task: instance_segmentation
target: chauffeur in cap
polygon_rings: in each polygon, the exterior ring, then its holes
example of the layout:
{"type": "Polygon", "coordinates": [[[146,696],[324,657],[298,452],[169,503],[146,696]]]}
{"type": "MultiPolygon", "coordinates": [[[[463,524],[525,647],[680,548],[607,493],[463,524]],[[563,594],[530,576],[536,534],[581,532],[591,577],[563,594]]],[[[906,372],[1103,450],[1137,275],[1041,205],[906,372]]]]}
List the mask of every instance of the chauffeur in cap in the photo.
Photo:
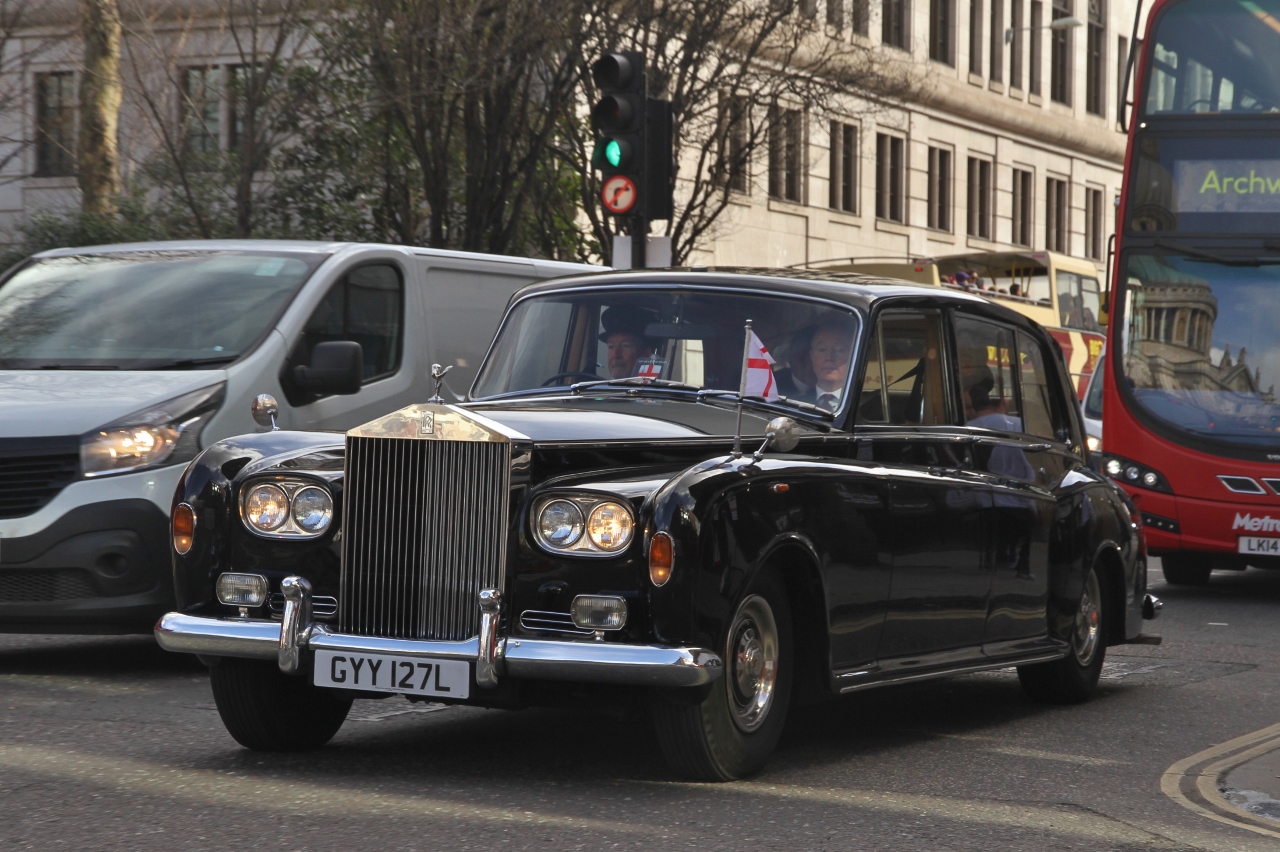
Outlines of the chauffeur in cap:
{"type": "Polygon", "coordinates": [[[609,377],[615,380],[634,376],[637,362],[652,355],[656,348],[644,335],[645,327],[656,320],[648,311],[627,306],[613,306],[603,312],[601,319],[604,330],[599,336],[600,340],[607,344],[607,368],[609,377]]]}

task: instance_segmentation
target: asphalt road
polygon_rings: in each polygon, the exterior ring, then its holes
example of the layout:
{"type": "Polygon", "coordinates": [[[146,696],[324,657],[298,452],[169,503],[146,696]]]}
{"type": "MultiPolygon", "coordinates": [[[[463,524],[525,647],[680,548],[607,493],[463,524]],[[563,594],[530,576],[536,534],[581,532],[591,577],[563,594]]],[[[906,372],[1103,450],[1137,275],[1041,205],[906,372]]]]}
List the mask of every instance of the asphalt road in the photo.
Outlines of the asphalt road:
{"type": "Polygon", "coordinates": [[[305,755],[263,755],[242,750],[226,734],[214,709],[207,677],[195,659],[162,653],[148,637],[0,636],[0,850],[19,849],[604,849],[866,849],[941,850],[1280,849],[1280,822],[1273,837],[1198,814],[1161,789],[1161,774],[1188,756],[1280,722],[1280,572],[1217,573],[1207,590],[1173,589],[1154,572],[1152,590],[1166,600],[1165,616],[1153,626],[1165,645],[1112,648],[1098,699],[1077,708],[1044,707],[1025,700],[1011,671],[863,693],[794,714],[779,752],[764,774],[744,783],[705,785],[672,782],[642,714],[619,717],[589,708],[514,712],[413,706],[400,698],[359,702],[330,747],[305,755]]]}

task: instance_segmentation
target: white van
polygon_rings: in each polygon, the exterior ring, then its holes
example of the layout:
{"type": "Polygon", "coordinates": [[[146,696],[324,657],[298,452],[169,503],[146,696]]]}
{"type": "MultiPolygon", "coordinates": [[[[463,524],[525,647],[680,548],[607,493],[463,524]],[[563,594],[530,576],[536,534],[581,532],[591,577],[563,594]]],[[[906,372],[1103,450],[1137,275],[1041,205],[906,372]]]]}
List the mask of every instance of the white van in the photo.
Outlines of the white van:
{"type": "Polygon", "coordinates": [[[460,400],[466,393],[513,291],[532,281],[599,269],[577,264],[386,245],[268,241],[195,241],[119,245],[44,252],[10,271],[0,283],[0,632],[149,632],[156,617],[173,605],[167,524],[170,502],[181,472],[201,448],[221,439],[258,430],[249,410],[255,395],[268,392],[279,400],[281,429],[344,430],[432,395],[431,364],[449,365],[442,396],[460,400]]]}

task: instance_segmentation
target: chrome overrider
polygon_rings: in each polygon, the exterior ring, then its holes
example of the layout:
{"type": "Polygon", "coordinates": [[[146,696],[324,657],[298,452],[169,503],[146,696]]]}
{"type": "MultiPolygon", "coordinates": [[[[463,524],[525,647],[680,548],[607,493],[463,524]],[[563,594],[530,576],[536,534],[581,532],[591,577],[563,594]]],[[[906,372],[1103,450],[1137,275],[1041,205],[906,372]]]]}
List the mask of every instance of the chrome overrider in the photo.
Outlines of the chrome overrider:
{"type": "Polygon", "coordinates": [[[501,594],[493,589],[480,592],[481,635],[465,641],[406,640],[341,634],[311,620],[311,586],[306,579],[292,575],[281,582],[286,609],[282,621],[241,618],[212,618],[172,612],[161,617],[153,632],[164,650],[213,657],[234,657],[275,660],[283,672],[294,674],[302,670],[308,654],[323,650],[474,661],[477,687],[495,687],[501,677],[610,683],[665,687],[694,687],[712,682],[724,673],[721,657],[707,649],[566,640],[514,638],[498,636],[501,594]]]}

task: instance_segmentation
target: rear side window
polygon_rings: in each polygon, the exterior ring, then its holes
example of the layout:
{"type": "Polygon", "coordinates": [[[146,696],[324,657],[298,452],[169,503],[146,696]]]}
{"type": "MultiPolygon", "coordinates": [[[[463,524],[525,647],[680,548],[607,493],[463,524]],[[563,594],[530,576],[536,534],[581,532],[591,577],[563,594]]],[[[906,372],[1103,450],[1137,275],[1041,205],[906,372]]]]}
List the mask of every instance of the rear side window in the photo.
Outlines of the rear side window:
{"type": "Polygon", "coordinates": [[[1011,432],[1024,432],[1023,419],[1015,382],[1016,347],[1013,329],[995,323],[958,316],[955,324],[960,383],[965,425],[1011,432]]]}
{"type": "Polygon", "coordinates": [[[947,419],[941,357],[941,324],[938,315],[893,312],[881,316],[876,326],[865,360],[866,365],[855,423],[861,425],[935,426],[947,424],[947,419]]]}
{"type": "Polygon", "coordinates": [[[1057,441],[1055,422],[1053,415],[1052,388],[1045,366],[1042,348],[1027,334],[1019,331],[1019,370],[1024,424],[1026,433],[1057,441]]]}
{"type": "Polygon", "coordinates": [[[363,351],[364,383],[395,373],[402,360],[404,287],[400,272],[394,266],[379,264],[355,268],[331,288],[307,322],[300,342],[291,361],[293,365],[310,364],[312,350],[319,343],[331,341],[353,341],[359,343],[363,351]]]}

